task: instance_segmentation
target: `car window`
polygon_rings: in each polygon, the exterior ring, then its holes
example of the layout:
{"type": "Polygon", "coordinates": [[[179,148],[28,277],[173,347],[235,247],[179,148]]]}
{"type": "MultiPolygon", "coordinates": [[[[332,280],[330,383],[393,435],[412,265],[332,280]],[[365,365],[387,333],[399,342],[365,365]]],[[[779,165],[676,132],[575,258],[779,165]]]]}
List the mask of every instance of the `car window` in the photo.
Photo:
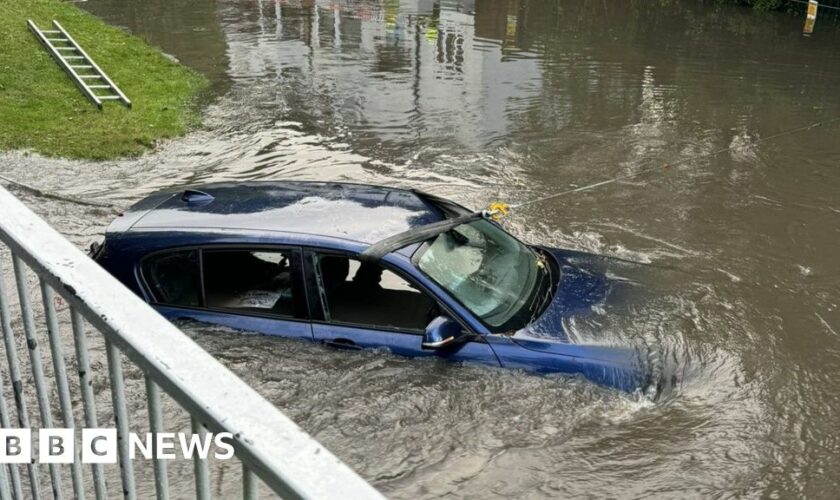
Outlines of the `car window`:
{"type": "Polygon", "coordinates": [[[431,320],[438,315],[439,309],[434,300],[397,274],[376,264],[364,263],[344,256],[322,255],[315,258],[319,271],[319,284],[325,317],[328,321],[369,327],[415,331],[423,331],[431,320]]]}
{"type": "Polygon", "coordinates": [[[305,304],[297,282],[297,267],[294,263],[296,256],[292,251],[280,250],[237,250],[204,250],[202,257],[206,307],[236,311],[292,317],[302,317],[305,304]]]}
{"type": "Polygon", "coordinates": [[[534,251],[514,238],[496,225],[486,220],[475,220],[461,225],[438,235],[415,255],[414,262],[418,269],[442,287],[477,316],[492,331],[497,333],[519,330],[532,318],[531,304],[546,276],[545,270],[534,251]]]}
{"type": "Polygon", "coordinates": [[[200,306],[200,279],[198,250],[187,250],[155,255],[144,259],[142,266],[142,271],[151,293],[155,302],[163,304],[193,307],[200,306]]]}

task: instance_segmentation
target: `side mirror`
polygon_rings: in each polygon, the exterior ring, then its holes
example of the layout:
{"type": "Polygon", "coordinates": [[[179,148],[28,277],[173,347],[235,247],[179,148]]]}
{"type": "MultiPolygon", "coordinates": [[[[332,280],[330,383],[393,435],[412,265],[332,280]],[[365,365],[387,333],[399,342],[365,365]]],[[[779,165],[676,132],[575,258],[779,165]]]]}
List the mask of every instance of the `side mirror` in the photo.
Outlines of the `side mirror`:
{"type": "Polygon", "coordinates": [[[452,345],[460,338],[464,336],[463,328],[459,323],[445,316],[439,316],[430,322],[425,331],[421,345],[423,349],[438,349],[448,345],[452,345]]]}

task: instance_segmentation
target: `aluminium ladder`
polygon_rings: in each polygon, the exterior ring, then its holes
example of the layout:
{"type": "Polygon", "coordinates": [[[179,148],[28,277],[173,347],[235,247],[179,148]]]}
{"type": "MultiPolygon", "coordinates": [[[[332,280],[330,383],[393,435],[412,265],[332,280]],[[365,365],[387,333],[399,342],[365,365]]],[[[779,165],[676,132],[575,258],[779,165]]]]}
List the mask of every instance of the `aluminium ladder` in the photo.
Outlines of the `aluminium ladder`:
{"type": "Polygon", "coordinates": [[[132,108],[132,103],[110,78],[99,67],[57,21],[53,20],[54,30],[40,30],[31,19],[26,23],[42,44],[80,89],[85,96],[102,111],[104,101],[112,100],[118,101],[128,108],[132,108]]]}

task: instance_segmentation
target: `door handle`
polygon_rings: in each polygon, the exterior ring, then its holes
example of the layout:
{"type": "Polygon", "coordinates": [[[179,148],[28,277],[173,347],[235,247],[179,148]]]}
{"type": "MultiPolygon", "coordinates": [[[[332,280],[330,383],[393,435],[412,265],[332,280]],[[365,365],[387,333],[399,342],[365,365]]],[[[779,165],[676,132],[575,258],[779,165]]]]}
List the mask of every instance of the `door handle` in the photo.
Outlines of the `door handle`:
{"type": "Polygon", "coordinates": [[[323,344],[332,347],[341,349],[358,350],[362,349],[362,347],[357,345],[356,343],[351,340],[343,338],[336,338],[338,339],[327,340],[323,341],[323,344]]]}

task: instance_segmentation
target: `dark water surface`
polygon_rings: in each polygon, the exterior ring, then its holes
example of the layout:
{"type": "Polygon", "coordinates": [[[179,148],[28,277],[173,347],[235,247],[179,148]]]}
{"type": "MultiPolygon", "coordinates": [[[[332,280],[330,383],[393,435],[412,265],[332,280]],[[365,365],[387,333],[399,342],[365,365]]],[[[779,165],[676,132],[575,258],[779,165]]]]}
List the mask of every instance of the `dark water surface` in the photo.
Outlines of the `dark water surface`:
{"type": "MultiPolygon", "coordinates": [[[[157,188],[221,180],[280,179],[349,180],[421,188],[478,208],[498,199],[513,203],[725,148],[732,150],[633,180],[547,202],[515,213],[505,225],[528,241],[602,253],[631,261],[626,272],[639,284],[639,298],[577,329],[579,335],[658,344],[678,378],[676,390],[662,402],[623,396],[581,381],[399,358],[375,351],[349,355],[302,343],[183,325],[192,336],[389,497],[791,497],[834,498],[840,483],[840,122],[754,146],[754,141],[799,126],[840,116],[840,28],[820,19],[813,37],[801,36],[802,16],[763,14],[701,2],[494,0],[471,2],[400,1],[320,2],[303,1],[89,0],[83,7],[141,36],[212,78],[214,93],[205,128],[139,159],[96,164],[44,159],[19,153],[4,155],[0,173],[49,191],[126,206],[157,188]]],[[[101,235],[114,212],[18,193],[32,207],[81,246],[101,235]]],[[[217,475],[213,487],[224,497],[231,491],[217,475]]]]}

